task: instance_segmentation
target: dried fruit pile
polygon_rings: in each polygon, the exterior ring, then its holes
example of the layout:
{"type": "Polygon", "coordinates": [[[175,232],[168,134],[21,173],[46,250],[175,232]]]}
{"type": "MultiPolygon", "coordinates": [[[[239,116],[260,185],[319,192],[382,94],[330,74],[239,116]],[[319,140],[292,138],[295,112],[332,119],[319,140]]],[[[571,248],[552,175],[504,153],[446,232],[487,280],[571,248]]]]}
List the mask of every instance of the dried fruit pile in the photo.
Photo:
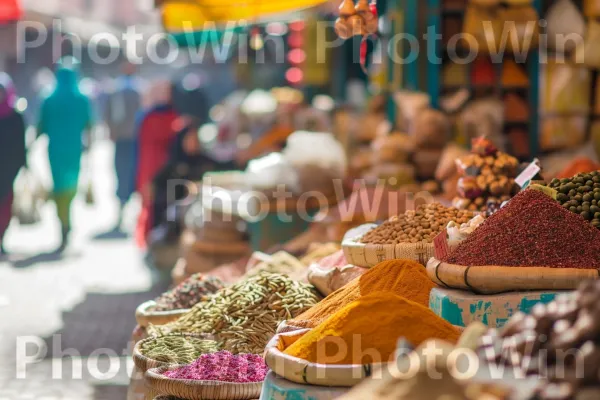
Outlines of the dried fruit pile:
{"type": "Polygon", "coordinates": [[[479,354],[489,362],[511,366],[520,369],[524,374],[540,376],[547,379],[547,383],[541,388],[538,398],[558,400],[573,398],[583,388],[600,386],[600,348],[598,341],[600,334],[600,281],[590,281],[581,285],[577,291],[559,296],[552,302],[546,305],[540,303],[536,305],[529,316],[519,313],[513,316],[499,332],[492,330],[480,339],[479,354]]]}
{"type": "Polygon", "coordinates": [[[468,209],[474,211],[485,211],[489,204],[496,204],[508,200],[519,190],[514,179],[517,175],[518,163],[517,159],[505,153],[499,151],[489,140],[479,138],[473,140],[472,153],[456,161],[462,176],[458,183],[458,196],[453,201],[454,206],[463,209],[468,209]]]}
{"type": "Polygon", "coordinates": [[[184,309],[189,309],[199,302],[205,296],[214,293],[222,288],[226,285],[218,278],[201,274],[194,274],[179,285],[163,294],[155,299],[156,304],[152,310],[155,311],[168,311],[184,309]]]}

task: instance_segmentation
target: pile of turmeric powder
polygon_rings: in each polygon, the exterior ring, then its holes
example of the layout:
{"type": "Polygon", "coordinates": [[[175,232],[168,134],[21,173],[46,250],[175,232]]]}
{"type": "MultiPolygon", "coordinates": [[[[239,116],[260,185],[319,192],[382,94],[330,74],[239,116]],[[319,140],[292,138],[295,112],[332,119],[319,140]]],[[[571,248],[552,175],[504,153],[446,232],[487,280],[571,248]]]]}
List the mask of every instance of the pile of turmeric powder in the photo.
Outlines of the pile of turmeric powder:
{"type": "Polygon", "coordinates": [[[404,337],[411,343],[417,346],[429,339],[442,339],[455,344],[460,335],[458,329],[436,315],[426,307],[389,292],[369,294],[353,302],[334,314],[317,327],[308,332],[285,350],[286,354],[315,363],[328,364],[372,364],[392,361],[399,337],[404,337]]]}
{"type": "Polygon", "coordinates": [[[398,295],[423,306],[428,307],[429,303],[430,292],[435,285],[427,275],[425,267],[415,261],[407,260],[391,260],[380,263],[358,278],[328,296],[322,301],[294,319],[286,322],[291,326],[302,328],[314,328],[326,319],[352,302],[364,296],[374,293],[389,292],[398,295]]]}

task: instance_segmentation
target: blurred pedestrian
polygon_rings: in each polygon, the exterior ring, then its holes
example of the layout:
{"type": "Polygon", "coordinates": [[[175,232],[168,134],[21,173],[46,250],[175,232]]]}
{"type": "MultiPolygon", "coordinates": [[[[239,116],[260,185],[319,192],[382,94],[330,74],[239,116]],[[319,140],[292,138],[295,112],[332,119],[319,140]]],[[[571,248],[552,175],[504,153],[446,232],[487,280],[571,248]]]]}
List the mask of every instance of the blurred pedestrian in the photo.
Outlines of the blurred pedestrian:
{"type": "Polygon", "coordinates": [[[24,119],[20,113],[15,110],[16,92],[11,79],[6,73],[0,72],[0,158],[2,167],[0,169],[0,254],[6,254],[6,250],[4,244],[4,237],[10,223],[12,217],[13,187],[15,179],[19,171],[26,163],[26,159],[25,136],[26,128],[24,119]]]}
{"type": "Polygon", "coordinates": [[[114,165],[117,178],[117,197],[120,203],[119,217],[116,228],[119,229],[122,221],[123,209],[135,190],[135,174],[136,118],[141,105],[140,85],[135,76],[136,68],[133,64],[127,63],[122,66],[122,75],[115,82],[115,89],[107,97],[104,113],[105,121],[108,127],[111,139],[114,143],[115,147],[114,165]]]}
{"type": "Polygon", "coordinates": [[[145,246],[147,237],[153,224],[152,209],[153,205],[152,181],[156,175],[167,162],[169,157],[169,150],[176,136],[176,128],[175,123],[178,117],[172,104],[172,86],[170,81],[158,81],[153,84],[149,94],[152,105],[148,111],[138,120],[137,135],[137,166],[136,189],[141,194],[142,202],[142,208],[136,231],[136,238],[138,245],[145,246]]]}
{"type": "Polygon", "coordinates": [[[57,251],[61,251],[66,248],[71,227],[70,208],[77,191],[82,153],[85,142],[89,143],[89,135],[93,122],[90,100],[79,90],[79,62],[72,58],[66,58],[60,61],[56,70],[56,86],[52,94],[46,98],[42,104],[38,129],[38,135],[46,134],[49,140],[48,147],[48,154],[53,182],[53,198],[56,204],[57,214],[61,224],[61,244],[57,251]]]}
{"type": "Polygon", "coordinates": [[[171,148],[168,162],[156,175],[153,181],[153,229],[163,226],[167,228],[161,230],[160,238],[177,239],[182,232],[180,210],[175,207],[177,201],[185,200],[187,196],[194,195],[193,191],[181,185],[174,185],[170,188],[169,181],[186,181],[193,184],[202,181],[205,173],[216,171],[230,171],[238,169],[237,165],[232,161],[218,160],[206,151],[200,142],[198,133],[200,126],[200,121],[194,117],[185,116],[180,118],[176,126],[178,127],[177,136],[171,148]],[[168,192],[173,189],[173,193],[168,192]]]}

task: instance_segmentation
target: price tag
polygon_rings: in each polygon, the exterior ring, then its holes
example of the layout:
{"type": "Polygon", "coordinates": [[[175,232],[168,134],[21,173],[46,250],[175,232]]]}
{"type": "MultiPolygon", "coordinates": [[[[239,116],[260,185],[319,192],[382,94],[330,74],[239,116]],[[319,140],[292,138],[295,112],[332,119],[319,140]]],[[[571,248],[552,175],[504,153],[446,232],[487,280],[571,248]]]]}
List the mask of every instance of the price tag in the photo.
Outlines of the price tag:
{"type": "Polygon", "coordinates": [[[438,260],[442,260],[446,258],[449,254],[449,249],[448,240],[447,229],[444,229],[441,233],[436,236],[433,241],[434,245],[434,249],[435,255],[438,260]]]}
{"type": "Polygon", "coordinates": [[[523,189],[527,187],[530,182],[541,170],[541,169],[537,163],[537,160],[534,160],[515,180],[515,182],[523,189]]]}
{"type": "Polygon", "coordinates": [[[555,200],[557,199],[557,195],[558,193],[555,189],[545,186],[537,184],[535,184],[530,186],[530,189],[536,190],[541,192],[545,194],[555,200]]]}

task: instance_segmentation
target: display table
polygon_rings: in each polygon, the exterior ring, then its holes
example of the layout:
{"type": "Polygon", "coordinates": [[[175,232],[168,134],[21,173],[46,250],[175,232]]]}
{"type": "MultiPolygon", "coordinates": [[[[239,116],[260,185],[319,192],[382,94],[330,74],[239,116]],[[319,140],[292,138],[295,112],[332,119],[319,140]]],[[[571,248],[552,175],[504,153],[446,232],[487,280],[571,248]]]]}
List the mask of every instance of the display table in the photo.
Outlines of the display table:
{"type": "Polygon", "coordinates": [[[272,372],[267,375],[264,383],[261,395],[260,400],[332,400],[348,392],[351,388],[326,387],[320,386],[300,385],[279,377],[272,372]]]}
{"type": "Polygon", "coordinates": [[[565,291],[542,291],[514,292],[492,295],[480,295],[465,291],[441,288],[435,288],[431,291],[430,300],[430,309],[436,314],[454,325],[465,327],[474,322],[481,322],[491,327],[502,327],[512,315],[519,311],[527,313],[538,303],[549,303],[559,294],[565,291]]]}

